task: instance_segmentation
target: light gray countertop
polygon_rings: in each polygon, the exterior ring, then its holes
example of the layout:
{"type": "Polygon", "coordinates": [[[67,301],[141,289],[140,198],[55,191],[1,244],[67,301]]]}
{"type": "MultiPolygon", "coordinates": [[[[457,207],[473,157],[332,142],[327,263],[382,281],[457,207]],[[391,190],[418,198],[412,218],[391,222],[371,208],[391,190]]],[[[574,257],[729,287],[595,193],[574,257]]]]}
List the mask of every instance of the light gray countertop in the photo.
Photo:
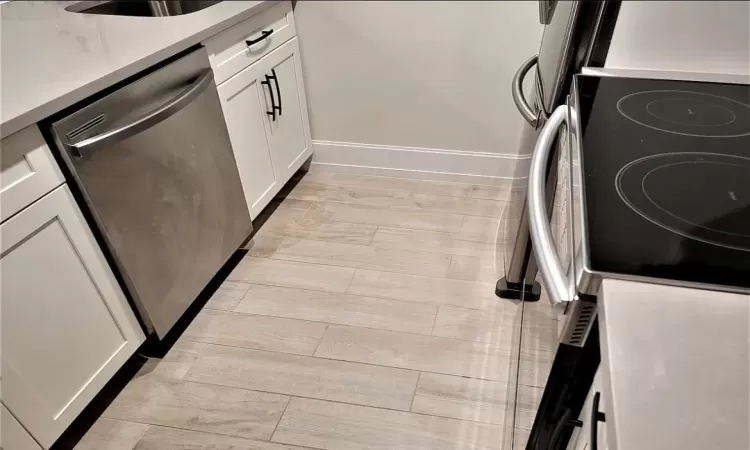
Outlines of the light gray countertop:
{"type": "Polygon", "coordinates": [[[64,9],[71,1],[14,1],[0,5],[0,137],[5,137],[53,114],[208,38],[272,5],[275,1],[226,1],[187,15],[171,17],[132,17],[85,14],[70,12],[64,9]]]}
{"type": "Polygon", "coordinates": [[[746,295],[616,280],[602,281],[601,309],[599,315],[602,361],[600,370],[604,369],[604,404],[611,406],[605,411],[609,450],[656,450],[669,449],[692,450],[718,449],[727,450],[747,450],[750,446],[750,322],[750,296],[746,295]]]}

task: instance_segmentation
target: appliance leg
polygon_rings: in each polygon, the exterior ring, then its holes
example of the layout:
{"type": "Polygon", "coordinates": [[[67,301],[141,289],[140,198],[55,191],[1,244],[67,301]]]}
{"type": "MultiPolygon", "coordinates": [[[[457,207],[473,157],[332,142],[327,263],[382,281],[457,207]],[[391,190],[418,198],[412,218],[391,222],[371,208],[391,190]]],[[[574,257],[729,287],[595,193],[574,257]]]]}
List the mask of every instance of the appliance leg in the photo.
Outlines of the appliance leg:
{"type": "Polygon", "coordinates": [[[541,287],[539,282],[534,282],[533,284],[517,283],[509,283],[504,276],[496,282],[495,292],[498,297],[511,300],[519,300],[529,302],[534,302],[539,300],[541,295],[541,287]]]}
{"type": "Polygon", "coordinates": [[[497,296],[508,300],[538,301],[541,294],[541,287],[539,283],[534,281],[537,274],[537,268],[532,251],[526,210],[527,206],[524,200],[520,223],[515,242],[511,260],[506,271],[506,276],[497,281],[495,291],[497,296]],[[533,282],[529,284],[525,283],[526,279],[533,282]]]}
{"type": "MultiPolygon", "coordinates": [[[[534,281],[538,272],[538,268],[533,253],[528,221],[527,206],[527,200],[525,198],[519,227],[514,244],[513,252],[504,277],[497,281],[495,292],[497,296],[506,299],[534,302],[539,300],[541,295],[541,287],[539,283],[534,281]],[[531,284],[525,283],[532,280],[531,284]]],[[[554,205],[555,195],[555,189],[557,185],[558,156],[554,155],[550,160],[547,168],[546,181],[546,194],[548,214],[551,218],[554,205]]]]}

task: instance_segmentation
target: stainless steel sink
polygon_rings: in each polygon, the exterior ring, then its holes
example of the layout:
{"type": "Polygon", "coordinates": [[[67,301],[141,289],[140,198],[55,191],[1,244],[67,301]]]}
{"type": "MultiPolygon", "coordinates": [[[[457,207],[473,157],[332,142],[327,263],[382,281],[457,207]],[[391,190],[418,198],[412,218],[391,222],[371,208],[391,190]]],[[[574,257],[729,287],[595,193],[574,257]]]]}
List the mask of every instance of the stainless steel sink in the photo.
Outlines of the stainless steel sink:
{"type": "Polygon", "coordinates": [[[158,1],[136,0],[115,0],[111,1],[84,1],[72,4],[65,8],[68,11],[87,14],[114,15],[153,17],[173,16],[188,14],[201,10],[221,2],[223,0],[164,0],[158,1]]]}

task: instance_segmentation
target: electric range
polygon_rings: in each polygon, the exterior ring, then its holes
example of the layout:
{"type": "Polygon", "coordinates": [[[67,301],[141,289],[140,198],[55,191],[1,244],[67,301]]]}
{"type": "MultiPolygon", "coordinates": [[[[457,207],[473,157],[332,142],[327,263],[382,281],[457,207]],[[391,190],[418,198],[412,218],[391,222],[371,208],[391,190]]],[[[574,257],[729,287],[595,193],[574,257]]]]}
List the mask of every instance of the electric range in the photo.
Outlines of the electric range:
{"type": "MultiPolygon", "coordinates": [[[[580,178],[578,211],[574,212],[580,221],[578,243],[583,255],[577,255],[579,290],[586,291],[586,275],[603,273],[656,279],[670,283],[729,290],[750,290],[750,86],[739,84],[591,76],[577,75],[575,82],[575,103],[572,114],[577,114],[573,150],[575,179],[580,178]]],[[[590,293],[599,286],[591,286],[590,293]]]]}
{"type": "Polygon", "coordinates": [[[601,279],[616,278],[704,289],[750,293],[750,89],[748,85],[584,75],[576,75],[567,104],[557,107],[541,130],[531,158],[527,202],[529,227],[539,272],[552,305],[564,313],[560,339],[526,449],[565,449],[576,429],[586,421],[596,423],[599,419],[580,417],[600,362],[598,309],[602,301],[601,279]],[[556,170],[559,182],[553,210],[563,219],[557,222],[562,232],[553,232],[544,180],[548,170],[556,170]]]}

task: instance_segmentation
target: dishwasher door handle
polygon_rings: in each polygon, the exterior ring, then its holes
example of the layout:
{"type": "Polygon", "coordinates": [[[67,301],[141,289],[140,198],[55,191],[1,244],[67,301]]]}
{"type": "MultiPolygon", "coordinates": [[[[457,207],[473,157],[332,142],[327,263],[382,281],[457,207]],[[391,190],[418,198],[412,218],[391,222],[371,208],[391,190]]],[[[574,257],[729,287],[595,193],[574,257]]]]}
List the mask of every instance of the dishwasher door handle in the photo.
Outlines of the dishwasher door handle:
{"type": "Polygon", "coordinates": [[[527,203],[528,211],[528,219],[532,245],[542,279],[548,292],[549,298],[553,305],[572,301],[572,291],[566,272],[563,267],[556,249],[546,205],[545,184],[545,174],[549,158],[554,155],[553,147],[559,128],[568,121],[568,105],[560,105],[555,110],[542,128],[532,154],[528,183],[527,203]]]}
{"type": "Polygon", "coordinates": [[[522,64],[515,74],[512,80],[512,96],[515,104],[523,117],[532,127],[536,128],[539,123],[541,115],[541,111],[535,113],[524,96],[523,89],[523,81],[528,72],[537,64],[538,59],[538,55],[534,55],[522,64]]]}
{"type": "Polygon", "coordinates": [[[178,95],[162,105],[145,115],[125,125],[73,144],[65,144],[73,156],[79,158],[83,157],[83,152],[94,151],[120,141],[124,140],[145,130],[167,119],[184,108],[202,93],[214,80],[212,69],[205,69],[194,82],[178,95]]]}

